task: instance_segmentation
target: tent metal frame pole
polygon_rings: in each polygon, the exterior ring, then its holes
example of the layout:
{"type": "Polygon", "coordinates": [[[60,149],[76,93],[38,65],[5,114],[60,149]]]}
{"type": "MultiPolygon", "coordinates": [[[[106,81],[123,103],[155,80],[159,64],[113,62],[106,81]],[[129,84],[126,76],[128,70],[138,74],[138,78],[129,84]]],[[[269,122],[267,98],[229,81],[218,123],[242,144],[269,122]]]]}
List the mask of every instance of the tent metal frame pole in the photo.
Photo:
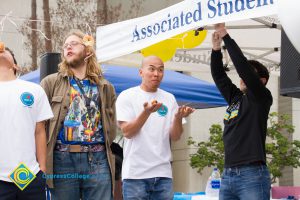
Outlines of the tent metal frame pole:
{"type": "Polygon", "coordinates": [[[275,52],[274,50],[270,50],[262,54],[257,55],[252,59],[260,59],[275,52]]]}
{"type": "Polygon", "coordinates": [[[240,47],[241,49],[248,50],[254,50],[267,51],[271,50],[276,51],[274,52],[280,51],[280,47],[268,48],[270,47],[240,47]]]}
{"type": "MultiPolygon", "coordinates": [[[[269,47],[246,47],[242,46],[239,48],[246,50],[253,50],[266,51],[273,50],[275,52],[280,51],[280,47],[273,47],[275,48],[269,47]]],[[[213,48],[209,47],[197,47],[199,48],[187,49],[177,49],[177,52],[184,51],[192,52],[193,51],[197,51],[210,50],[213,48]]]]}
{"type": "MultiPolygon", "coordinates": [[[[273,53],[278,52],[280,48],[269,48],[257,47],[259,48],[251,47],[241,47],[242,50],[244,54],[252,57],[252,59],[258,59],[277,65],[280,63],[264,57],[273,53]],[[256,54],[251,53],[244,51],[246,50],[255,50],[268,51],[261,54],[256,55],[256,54]]],[[[207,64],[205,65],[210,65],[210,63],[196,58],[178,53],[175,54],[178,56],[180,56],[184,58],[187,58],[198,63],[207,64]]],[[[198,48],[196,49],[192,49],[186,50],[188,49],[182,49],[176,51],[187,51],[206,50],[211,50],[211,48],[198,48]]],[[[228,57],[228,59],[225,64],[229,66],[232,66],[230,57],[228,57]]],[[[223,52],[226,53],[226,52],[227,51],[223,52]]],[[[230,68],[231,70],[231,67],[230,68]]]]}
{"type": "MultiPolygon", "coordinates": [[[[247,52],[244,51],[243,53],[246,55],[254,57],[252,58],[255,59],[259,59],[273,64],[278,65],[279,65],[279,62],[277,62],[273,60],[266,58],[262,57],[261,55],[257,55],[247,52]]],[[[268,55],[272,53],[274,53],[274,50],[273,52],[266,54],[268,55]]]]}
{"type": "Polygon", "coordinates": [[[283,29],[282,28],[281,24],[272,23],[265,20],[261,18],[252,18],[252,20],[260,23],[265,25],[269,28],[274,28],[279,30],[283,29]]]}
{"type": "MultiPolygon", "coordinates": [[[[281,30],[282,28],[281,24],[277,23],[272,23],[265,20],[261,18],[252,18],[250,19],[261,24],[257,25],[230,25],[226,26],[226,29],[257,29],[268,28],[272,28],[276,29],[281,30]]],[[[205,26],[205,29],[208,30],[214,30],[214,26],[205,26]]]]}
{"type": "MultiPolygon", "coordinates": [[[[225,29],[257,29],[270,28],[269,26],[265,25],[229,25],[225,27],[227,28],[225,29]]],[[[208,30],[215,30],[214,26],[205,26],[205,29],[208,30]]]]}

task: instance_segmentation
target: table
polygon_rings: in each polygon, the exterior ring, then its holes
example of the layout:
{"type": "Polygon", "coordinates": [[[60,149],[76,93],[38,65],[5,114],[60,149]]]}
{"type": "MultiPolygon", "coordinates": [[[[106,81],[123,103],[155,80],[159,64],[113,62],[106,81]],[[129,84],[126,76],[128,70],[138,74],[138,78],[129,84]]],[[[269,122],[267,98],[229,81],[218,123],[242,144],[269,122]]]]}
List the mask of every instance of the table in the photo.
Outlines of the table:
{"type": "Polygon", "coordinates": [[[209,197],[205,195],[201,194],[202,195],[192,194],[182,194],[180,195],[174,195],[174,199],[172,200],[218,200],[218,197],[209,197]]]}

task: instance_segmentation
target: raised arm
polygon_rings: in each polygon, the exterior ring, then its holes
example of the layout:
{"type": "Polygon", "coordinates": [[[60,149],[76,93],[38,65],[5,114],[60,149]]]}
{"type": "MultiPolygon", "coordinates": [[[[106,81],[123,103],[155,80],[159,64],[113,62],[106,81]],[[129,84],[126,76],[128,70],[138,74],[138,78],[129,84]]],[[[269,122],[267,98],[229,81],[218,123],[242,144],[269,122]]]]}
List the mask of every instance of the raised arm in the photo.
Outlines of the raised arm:
{"type": "Polygon", "coordinates": [[[223,65],[221,49],[221,43],[222,39],[218,32],[214,32],[212,36],[212,44],[213,46],[211,56],[211,72],[213,79],[217,86],[219,90],[227,102],[229,105],[236,93],[240,93],[240,90],[235,86],[227,75],[224,69],[223,65]]]}
{"type": "Polygon", "coordinates": [[[118,121],[118,124],[124,136],[125,137],[129,139],[135,136],[143,126],[151,114],[152,113],[156,112],[162,105],[162,103],[158,103],[151,105],[146,102],[143,104],[144,109],[136,118],[131,121],[125,122],[127,121],[118,121]]]}
{"type": "Polygon", "coordinates": [[[223,39],[226,48],[235,67],[240,77],[244,82],[249,92],[258,99],[260,99],[266,96],[267,89],[260,79],[260,78],[253,67],[249,64],[247,59],[243,54],[241,50],[235,41],[228,34],[224,23],[220,24],[216,24],[216,30],[223,39]]]}

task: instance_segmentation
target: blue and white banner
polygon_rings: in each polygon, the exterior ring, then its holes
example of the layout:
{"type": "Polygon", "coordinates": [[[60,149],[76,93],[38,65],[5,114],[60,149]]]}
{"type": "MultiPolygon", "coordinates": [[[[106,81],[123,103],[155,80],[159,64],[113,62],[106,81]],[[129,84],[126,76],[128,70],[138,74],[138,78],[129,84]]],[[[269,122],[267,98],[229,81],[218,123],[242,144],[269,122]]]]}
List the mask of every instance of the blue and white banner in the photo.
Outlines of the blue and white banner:
{"type": "Polygon", "coordinates": [[[169,38],[189,30],[211,24],[253,18],[270,15],[277,14],[277,0],[186,0],[179,3],[159,11],[146,16],[128,20],[103,26],[97,28],[96,41],[96,51],[98,60],[102,62],[131,53],[169,38]]]}

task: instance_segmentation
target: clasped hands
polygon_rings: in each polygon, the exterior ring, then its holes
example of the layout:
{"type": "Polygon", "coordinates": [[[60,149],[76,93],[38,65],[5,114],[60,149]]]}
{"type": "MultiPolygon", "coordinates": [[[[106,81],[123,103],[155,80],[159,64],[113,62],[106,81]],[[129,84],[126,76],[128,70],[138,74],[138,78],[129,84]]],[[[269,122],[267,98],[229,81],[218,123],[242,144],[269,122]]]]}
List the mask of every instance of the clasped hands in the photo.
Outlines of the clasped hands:
{"type": "Polygon", "coordinates": [[[212,35],[212,38],[213,50],[220,50],[221,48],[222,39],[227,33],[227,31],[225,27],[225,23],[219,23],[214,25],[215,31],[212,35]]]}

